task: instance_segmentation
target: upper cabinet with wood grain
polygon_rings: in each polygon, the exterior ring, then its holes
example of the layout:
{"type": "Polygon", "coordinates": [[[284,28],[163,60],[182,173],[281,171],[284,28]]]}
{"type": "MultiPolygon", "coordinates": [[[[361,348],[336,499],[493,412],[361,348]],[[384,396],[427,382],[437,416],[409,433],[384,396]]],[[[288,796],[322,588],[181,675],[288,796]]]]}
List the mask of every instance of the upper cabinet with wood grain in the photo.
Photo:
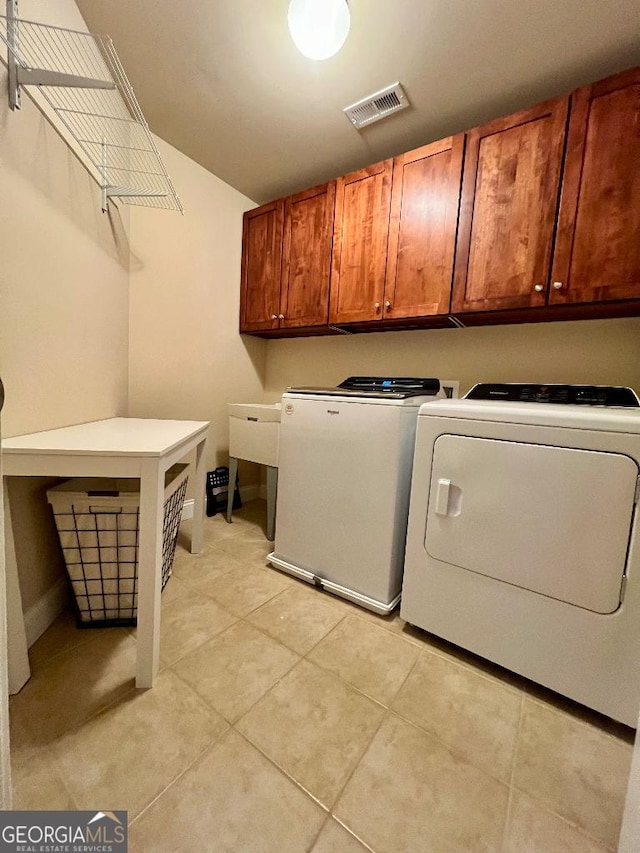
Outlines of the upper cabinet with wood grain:
{"type": "Polygon", "coordinates": [[[566,157],[554,258],[550,302],[554,304],[640,298],[640,69],[634,69],[580,89],[572,95],[566,157]]]}
{"type": "Polygon", "coordinates": [[[358,322],[381,318],[384,295],[393,161],[389,159],[337,179],[332,262],[330,306],[330,320],[332,324],[358,322]]]}
{"type": "Polygon", "coordinates": [[[464,143],[464,134],[459,134],[338,179],[336,208],[330,318],[332,323],[348,323],[446,314],[449,310],[464,143]]]}
{"type": "Polygon", "coordinates": [[[345,331],[619,316],[640,315],[640,71],[639,67],[468,131],[345,175],[330,183],[247,212],[244,223],[240,330],[268,336],[329,333],[343,326],[345,331]]]}
{"type": "Polygon", "coordinates": [[[568,98],[558,98],[474,129],[468,133],[462,189],[460,220],[456,254],[452,310],[456,312],[520,308],[545,304],[559,191],[568,104],[568,98]]]}
{"type": "Polygon", "coordinates": [[[244,216],[240,331],[245,332],[327,326],[328,318],[333,219],[335,198],[335,180],[328,183],[249,211],[244,216]]]}
{"type": "Polygon", "coordinates": [[[410,152],[394,159],[390,224],[383,312],[385,318],[402,318],[446,314],[449,310],[464,147],[464,134],[460,134],[410,152]]]}
{"type": "Polygon", "coordinates": [[[282,199],[245,212],[243,222],[243,238],[240,319],[240,331],[259,331],[278,327],[279,319],[283,225],[284,205],[282,199]]]}
{"type": "Polygon", "coordinates": [[[327,324],[328,320],[333,222],[335,199],[335,181],[328,183],[294,195],[285,200],[283,254],[280,313],[280,325],[284,328],[310,327],[327,324]]]}

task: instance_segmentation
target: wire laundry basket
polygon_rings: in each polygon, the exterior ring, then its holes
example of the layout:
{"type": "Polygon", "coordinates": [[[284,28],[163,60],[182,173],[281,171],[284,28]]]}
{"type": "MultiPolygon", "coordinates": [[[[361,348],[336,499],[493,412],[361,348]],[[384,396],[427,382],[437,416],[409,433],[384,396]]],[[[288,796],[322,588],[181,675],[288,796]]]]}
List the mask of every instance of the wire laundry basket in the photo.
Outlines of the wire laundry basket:
{"type": "MultiPolygon", "coordinates": [[[[79,627],[101,627],[135,625],[137,620],[140,481],[136,479],[74,478],[48,490],[47,496],[52,508],[69,579],[74,595],[79,627]]],[[[162,555],[162,589],[167,584],[171,573],[187,483],[187,465],[177,464],[168,470],[165,479],[162,555]]]]}

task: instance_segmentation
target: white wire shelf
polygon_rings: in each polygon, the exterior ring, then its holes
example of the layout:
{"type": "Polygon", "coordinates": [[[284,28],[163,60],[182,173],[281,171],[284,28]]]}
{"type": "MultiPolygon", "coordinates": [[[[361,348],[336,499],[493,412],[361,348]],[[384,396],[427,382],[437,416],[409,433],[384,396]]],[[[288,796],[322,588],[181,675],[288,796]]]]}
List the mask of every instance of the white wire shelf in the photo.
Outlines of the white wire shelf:
{"type": "Polygon", "coordinates": [[[109,198],[117,198],[120,202],[183,212],[183,208],[162,160],[145,119],[110,38],[20,19],[15,14],[15,0],[7,0],[7,16],[0,15],[0,38],[7,47],[7,66],[9,70],[9,102],[13,109],[20,107],[20,89],[25,86],[36,104],[74,151],[102,190],[104,210],[109,198]]]}

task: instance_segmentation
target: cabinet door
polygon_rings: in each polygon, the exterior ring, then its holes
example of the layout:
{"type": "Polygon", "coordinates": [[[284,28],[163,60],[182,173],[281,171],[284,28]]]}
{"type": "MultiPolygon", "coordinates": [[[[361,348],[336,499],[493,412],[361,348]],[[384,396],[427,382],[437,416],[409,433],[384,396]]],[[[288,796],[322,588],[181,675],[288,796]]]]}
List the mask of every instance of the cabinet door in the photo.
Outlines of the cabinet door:
{"type": "Polygon", "coordinates": [[[246,212],[243,221],[243,242],[241,284],[240,332],[277,328],[279,324],[281,271],[284,200],[278,200],[246,212]]]}
{"type": "Polygon", "coordinates": [[[591,302],[612,299],[640,298],[640,69],[636,68],[579,90],[572,95],[566,155],[550,299],[551,303],[591,302]]]}
{"type": "Polygon", "coordinates": [[[302,192],[286,199],[284,211],[284,236],[280,312],[283,316],[279,324],[284,328],[325,325],[328,321],[330,272],[334,208],[335,202],[335,180],[327,184],[302,192]]]}
{"type": "Polygon", "coordinates": [[[546,301],[568,104],[568,98],[552,100],[472,130],[468,133],[462,189],[460,219],[454,275],[453,312],[520,308],[544,305],[546,301]]]}
{"type": "Polygon", "coordinates": [[[433,315],[449,312],[464,144],[464,133],[429,145],[395,158],[394,163],[386,284],[383,312],[389,318],[433,315]]]}
{"type": "Polygon", "coordinates": [[[393,161],[390,159],[339,178],[336,184],[336,198],[330,304],[330,322],[335,323],[357,322],[381,318],[385,278],[393,161]]]}

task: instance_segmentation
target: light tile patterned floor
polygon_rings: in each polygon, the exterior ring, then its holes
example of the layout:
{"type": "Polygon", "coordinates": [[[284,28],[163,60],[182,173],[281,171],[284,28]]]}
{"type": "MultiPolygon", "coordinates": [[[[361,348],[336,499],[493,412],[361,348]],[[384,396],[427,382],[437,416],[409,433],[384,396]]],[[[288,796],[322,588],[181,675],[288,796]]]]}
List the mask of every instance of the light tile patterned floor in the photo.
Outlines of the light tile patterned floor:
{"type": "Polygon", "coordinates": [[[237,513],[231,526],[220,516],[207,520],[204,552],[195,558],[179,545],[173,576],[163,595],[161,673],[152,691],[134,689],[135,633],[126,629],[78,631],[70,614],[63,615],[31,649],[32,679],[11,702],[14,807],[128,809],[131,853],[202,851],[221,853],[489,853],[598,853],[616,850],[634,733],[403,623],[399,616],[378,617],[266,567],[265,505],[258,500],[237,513]]]}

